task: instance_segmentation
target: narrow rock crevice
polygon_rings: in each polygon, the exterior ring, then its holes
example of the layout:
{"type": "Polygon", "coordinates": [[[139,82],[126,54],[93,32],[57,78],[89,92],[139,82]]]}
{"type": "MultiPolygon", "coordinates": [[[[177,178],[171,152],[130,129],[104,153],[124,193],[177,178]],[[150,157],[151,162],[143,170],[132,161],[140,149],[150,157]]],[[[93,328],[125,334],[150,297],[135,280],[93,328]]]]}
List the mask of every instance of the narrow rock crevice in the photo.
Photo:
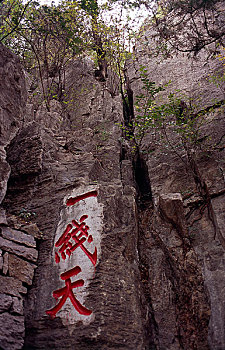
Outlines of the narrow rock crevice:
{"type": "Polygon", "coordinates": [[[130,85],[129,79],[126,75],[126,95],[121,91],[123,103],[123,110],[124,124],[128,132],[124,135],[128,145],[121,145],[120,163],[125,160],[131,160],[134,182],[137,193],[136,201],[137,209],[137,223],[138,227],[137,242],[138,262],[140,281],[140,285],[141,291],[140,300],[143,324],[144,340],[143,338],[144,349],[149,350],[158,350],[158,339],[159,335],[158,326],[154,314],[151,298],[151,293],[149,279],[149,272],[150,270],[149,261],[146,255],[146,249],[147,244],[145,236],[149,226],[153,209],[152,194],[148,168],[145,158],[140,152],[139,148],[136,146],[135,154],[129,150],[132,149],[132,141],[134,133],[133,121],[134,117],[134,113],[133,92],[130,85]]]}
{"type": "Polygon", "coordinates": [[[126,146],[125,148],[125,145],[121,145],[120,154],[120,165],[123,160],[128,160],[129,158],[128,154],[128,150],[126,146]]]}
{"type": "Polygon", "coordinates": [[[133,162],[134,176],[137,188],[139,200],[139,205],[143,206],[143,204],[147,204],[148,207],[148,203],[152,201],[152,194],[149,175],[148,172],[148,168],[146,162],[144,158],[140,153],[138,149],[133,159],[133,162]]]}
{"type": "MultiPolygon", "coordinates": [[[[138,195],[139,200],[144,201],[151,201],[152,197],[150,181],[148,172],[148,168],[146,162],[137,145],[135,145],[135,154],[128,154],[127,148],[123,146],[121,148],[120,161],[127,159],[132,159],[133,167],[134,178],[138,195]]],[[[127,131],[124,136],[128,143],[133,143],[134,129],[133,121],[135,116],[134,106],[133,91],[131,87],[129,77],[125,71],[125,77],[126,95],[121,88],[121,95],[123,102],[123,114],[124,124],[127,131]]]]}
{"type": "Polygon", "coordinates": [[[139,267],[141,283],[141,289],[142,297],[141,295],[143,317],[144,337],[145,350],[155,350],[159,349],[159,332],[158,325],[155,318],[154,309],[152,303],[151,295],[150,276],[150,271],[151,267],[149,266],[148,251],[147,247],[149,246],[146,232],[148,232],[153,212],[153,203],[149,200],[148,202],[140,197],[137,203],[138,232],[137,245],[138,256],[139,260],[139,267]]]}
{"type": "Polygon", "coordinates": [[[165,243],[161,236],[161,233],[155,233],[154,229],[160,224],[165,223],[164,231],[170,230],[170,223],[165,218],[160,216],[153,207],[151,184],[147,165],[145,157],[136,145],[134,155],[129,149],[134,149],[133,144],[134,129],[133,124],[134,113],[133,100],[131,104],[127,94],[124,104],[124,124],[128,131],[125,137],[128,147],[121,147],[121,161],[125,159],[132,159],[133,176],[137,193],[136,201],[137,209],[137,221],[138,225],[137,242],[138,262],[141,293],[140,294],[140,300],[143,323],[143,337],[144,349],[158,350],[167,343],[167,345],[172,341],[176,342],[176,346],[185,349],[194,349],[198,346],[204,346],[207,348],[205,335],[208,323],[208,302],[202,284],[202,277],[197,265],[197,261],[193,250],[187,238],[187,228],[182,226],[180,222],[176,223],[172,226],[178,234],[180,240],[177,238],[181,245],[174,248],[173,252],[176,257],[172,256],[172,251],[165,243]],[[163,328],[162,321],[160,324],[159,310],[154,310],[156,299],[154,287],[154,278],[150,275],[155,271],[150,258],[155,255],[154,251],[161,251],[162,255],[162,267],[160,267],[164,273],[174,299],[167,306],[167,313],[170,309],[175,321],[173,332],[174,339],[162,339],[160,334],[163,328]],[[197,289],[204,308],[203,316],[194,309],[194,305],[190,296],[192,295],[192,289],[197,289]],[[202,323],[202,330],[199,327],[200,320],[202,323]],[[189,256],[193,256],[193,261],[188,259],[189,256]],[[191,335],[194,328],[195,336],[191,335]],[[192,271],[192,265],[194,266],[195,272],[192,271]]]}

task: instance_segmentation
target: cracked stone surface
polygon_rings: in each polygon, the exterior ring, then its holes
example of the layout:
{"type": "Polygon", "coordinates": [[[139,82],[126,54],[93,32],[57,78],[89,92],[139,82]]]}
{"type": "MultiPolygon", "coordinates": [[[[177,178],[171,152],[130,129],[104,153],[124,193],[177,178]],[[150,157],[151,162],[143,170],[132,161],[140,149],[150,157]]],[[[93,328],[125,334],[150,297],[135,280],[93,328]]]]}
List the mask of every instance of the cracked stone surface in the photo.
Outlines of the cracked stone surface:
{"type": "MultiPolygon", "coordinates": [[[[1,154],[4,172],[0,171],[0,193],[3,204],[0,214],[0,323],[3,333],[0,337],[0,347],[4,349],[24,349],[129,350],[163,349],[174,350],[208,349],[220,350],[225,348],[224,321],[225,255],[207,211],[203,205],[191,172],[186,169],[181,159],[171,151],[165,153],[156,145],[152,153],[143,155],[141,151],[153,141],[151,131],[145,135],[139,156],[135,158],[128,140],[123,140],[121,131],[117,124],[123,122],[123,105],[116,86],[110,80],[105,84],[95,80],[93,62],[88,59],[73,61],[66,72],[66,89],[68,102],[63,108],[58,101],[51,101],[49,113],[43,105],[38,106],[30,100],[23,115],[23,126],[21,120],[26,98],[23,73],[16,58],[0,45],[4,58],[0,60],[0,70],[8,90],[7,95],[3,91],[1,117],[4,125],[1,154]],[[60,294],[59,287],[68,286],[68,277],[62,274],[72,269],[70,277],[74,287],[73,291],[79,302],[94,313],[85,324],[85,315],[77,319],[71,311],[71,299],[68,298],[53,320],[45,313],[60,301],[53,298],[53,292],[60,294]],[[58,240],[69,225],[79,225],[87,225],[83,234],[86,240],[82,249],[79,245],[71,254],[72,247],[67,244],[64,259],[61,253],[55,255],[58,240]],[[67,202],[71,196],[81,196],[80,202],[71,209],[67,202]],[[97,262],[94,267],[84,247],[92,254],[97,246],[97,262]],[[96,196],[91,203],[83,197],[86,192],[96,192],[96,196]],[[8,95],[12,95],[9,109],[5,113],[4,105],[8,95]],[[100,225],[97,240],[91,223],[100,225]],[[73,274],[75,265],[86,271],[73,274]],[[93,236],[88,242],[87,232],[93,236]],[[91,265],[91,273],[86,272],[91,265]]],[[[204,107],[210,106],[212,97],[222,98],[220,93],[205,80],[207,73],[220,68],[216,62],[203,63],[205,57],[200,57],[198,61],[191,61],[185,56],[171,57],[159,62],[143,53],[138,45],[136,61],[128,65],[128,72],[134,94],[138,94],[140,86],[138,66],[144,62],[152,79],[159,83],[173,78],[169,90],[177,87],[194,97],[201,94],[204,107]]],[[[224,150],[220,149],[210,157],[206,154],[198,154],[198,166],[210,191],[211,201],[217,222],[223,235],[224,179],[224,150]]],[[[224,119],[224,110],[219,108],[207,115],[208,124],[201,129],[203,139],[206,133],[217,142],[222,138],[224,119]]],[[[73,313],[80,312],[76,304],[73,313]]]]}

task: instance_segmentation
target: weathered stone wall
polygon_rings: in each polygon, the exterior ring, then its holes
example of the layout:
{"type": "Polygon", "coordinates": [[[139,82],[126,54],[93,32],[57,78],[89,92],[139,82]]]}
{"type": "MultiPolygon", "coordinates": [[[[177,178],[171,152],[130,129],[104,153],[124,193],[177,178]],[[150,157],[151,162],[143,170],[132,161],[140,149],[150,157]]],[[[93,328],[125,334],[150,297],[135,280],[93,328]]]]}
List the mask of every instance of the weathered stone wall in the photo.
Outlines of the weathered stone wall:
{"type": "MultiPolygon", "coordinates": [[[[170,151],[164,152],[156,146],[152,154],[141,154],[151,138],[150,133],[145,136],[139,155],[133,155],[128,140],[122,141],[122,133],[117,124],[123,122],[123,105],[114,81],[100,82],[95,79],[93,64],[89,59],[72,63],[66,73],[66,89],[67,99],[63,105],[52,99],[49,113],[45,107],[30,99],[23,114],[26,97],[24,78],[19,64],[15,57],[2,47],[4,59],[1,64],[13,65],[17,72],[15,76],[3,69],[8,92],[1,101],[2,117],[14,124],[4,129],[2,140],[3,159],[7,172],[2,167],[0,175],[4,182],[1,192],[5,212],[1,208],[0,259],[0,277],[3,282],[0,288],[0,317],[3,331],[0,337],[0,347],[5,350],[18,349],[122,349],[127,350],[162,349],[210,349],[221,350],[225,348],[224,339],[224,250],[207,211],[203,205],[191,172],[186,169],[181,159],[170,151]],[[72,288],[73,297],[67,288],[72,288]],[[12,105],[9,111],[5,107],[12,105]]],[[[221,68],[215,60],[205,64],[205,57],[199,57],[197,61],[189,59],[185,56],[164,59],[159,63],[139,46],[137,50],[135,62],[130,62],[127,71],[135,96],[140,88],[139,65],[144,64],[148,69],[150,78],[159,83],[171,80],[170,91],[177,87],[194,98],[200,96],[203,108],[210,108],[212,98],[222,102],[222,89],[211,86],[205,78],[210,70],[220,72],[221,68]]],[[[223,203],[224,199],[223,152],[222,148],[210,158],[199,154],[198,165],[210,190],[211,201],[218,226],[223,230],[223,203]]],[[[208,115],[209,123],[203,133],[210,132],[215,141],[222,138],[224,126],[224,114],[221,108],[208,115]]]]}
{"type": "MultiPolygon", "coordinates": [[[[86,62],[76,61],[67,73],[68,103],[63,111],[59,103],[52,101],[51,112],[47,112],[44,106],[40,106],[36,113],[29,113],[25,118],[26,122],[7,148],[8,160],[12,170],[4,203],[9,219],[24,215],[30,220],[36,223],[42,234],[38,237],[39,255],[34,281],[25,304],[26,328],[25,349],[106,349],[143,349],[145,341],[140,291],[137,245],[137,226],[134,184],[132,178],[132,169],[121,165],[121,147],[120,142],[121,132],[116,123],[123,121],[122,104],[119,96],[112,96],[106,87],[94,79],[94,70],[88,66],[86,62]],[[68,225],[80,224],[86,224],[88,238],[81,248],[81,242],[70,254],[65,250],[66,256],[60,253],[57,242],[68,225]],[[56,310],[57,301],[53,297],[53,292],[65,286],[62,273],[72,272],[71,283],[75,283],[73,292],[76,299],[73,305],[69,296],[64,305],[56,310]],[[79,202],[68,205],[69,198],[80,198],[79,202]],[[126,170],[131,172],[130,180],[124,176],[126,170]]],[[[85,232],[82,237],[85,241],[85,232]]]]}
{"type": "Polygon", "coordinates": [[[10,170],[9,166],[5,160],[6,156],[5,147],[13,137],[21,124],[23,116],[22,112],[26,102],[26,92],[24,75],[22,73],[22,69],[16,56],[15,56],[0,43],[1,54],[0,61],[0,132],[0,164],[1,168],[0,181],[0,203],[1,203],[6,191],[8,178],[9,178],[10,170]]]}
{"type": "MultiPolygon", "coordinates": [[[[219,58],[209,59],[205,51],[196,57],[192,58],[185,54],[177,54],[173,56],[154,56],[154,43],[151,31],[146,31],[142,42],[137,43],[135,55],[137,60],[128,63],[128,74],[134,95],[140,94],[142,84],[139,70],[142,65],[147,69],[149,79],[157,84],[165,84],[172,81],[161,96],[161,101],[165,100],[169,93],[182,93],[186,101],[191,100],[197,111],[204,110],[207,115],[207,121],[203,125],[201,131],[202,140],[206,139],[213,140],[213,144],[219,146],[211,152],[198,152],[196,162],[200,174],[209,191],[208,204],[203,203],[191,169],[185,166],[185,152],[175,151],[168,144],[166,149],[157,139],[153,142],[152,131],[146,134],[140,148],[140,153],[144,150],[143,160],[146,164],[151,185],[153,207],[150,211],[150,202],[144,209],[139,207],[140,233],[140,259],[143,263],[146,276],[146,284],[145,293],[148,297],[152,312],[149,319],[154,319],[153,342],[160,349],[221,349],[225,348],[224,288],[225,284],[224,261],[224,240],[225,236],[224,223],[221,214],[224,208],[224,134],[224,79],[220,79],[224,74],[224,68],[219,58]],[[209,81],[211,77],[217,77],[217,85],[209,81]],[[215,104],[222,101],[222,107],[215,104]],[[145,154],[149,148],[151,152],[145,154]]],[[[204,150],[204,140],[201,148],[204,150]]]]}
{"type": "Polygon", "coordinates": [[[1,328],[0,345],[2,349],[21,349],[24,343],[25,332],[24,305],[24,298],[27,293],[27,288],[32,284],[34,272],[36,265],[38,253],[36,247],[35,239],[30,235],[22,231],[9,228],[5,224],[1,224],[0,243],[0,322],[1,328]]]}
{"type": "MultiPolygon", "coordinates": [[[[38,228],[34,225],[29,226],[21,225],[14,227],[13,221],[9,222],[6,217],[5,212],[1,205],[0,210],[0,326],[1,330],[0,341],[0,349],[21,349],[24,343],[25,332],[24,303],[24,298],[27,293],[28,287],[32,285],[33,277],[38,255],[35,238],[29,233],[38,232],[38,228]]],[[[0,204],[6,193],[8,180],[10,175],[11,169],[6,159],[6,147],[18,131],[22,124],[23,118],[23,112],[26,100],[26,91],[24,75],[18,59],[8,50],[0,44],[0,121],[1,125],[0,130],[1,137],[0,142],[1,151],[0,162],[0,204]]]]}

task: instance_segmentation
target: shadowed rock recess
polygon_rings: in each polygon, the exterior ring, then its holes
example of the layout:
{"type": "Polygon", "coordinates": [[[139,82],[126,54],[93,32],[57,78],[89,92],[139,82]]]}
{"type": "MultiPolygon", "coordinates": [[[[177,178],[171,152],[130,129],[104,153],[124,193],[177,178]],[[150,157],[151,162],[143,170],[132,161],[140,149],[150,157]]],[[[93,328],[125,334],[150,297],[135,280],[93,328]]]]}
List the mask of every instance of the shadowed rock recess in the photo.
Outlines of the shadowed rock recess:
{"type": "Polygon", "coordinates": [[[75,60],[66,72],[67,103],[63,104],[53,99],[50,104],[50,112],[42,105],[33,104],[32,99],[26,104],[29,79],[26,84],[22,68],[17,58],[1,45],[0,50],[0,113],[1,122],[0,185],[0,348],[6,350],[18,349],[135,350],[160,350],[199,349],[225,350],[225,307],[224,194],[224,127],[223,86],[217,88],[205,78],[212,72],[221,72],[222,63],[214,59],[206,61],[204,54],[193,60],[184,55],[160,59],[149,55],[148,48],[141,41],[136,47],[135,60],[127,63],[127,71],[134,100],[141,88],[139,68],[146,65],[150,79],[158,84],[170,81],[169,90],[179,89],[194,98],[201,97],[200,109],[208,112],[208,123],[202,127],[202,139],[207,134],[218,146],[210,155],[200,153],[197,162],[204,186],[205,203],[199,193],[196,178],[172,149],[165,151],[155,142],[153,151],[145,152],[152,139],[152,129],[147,132],[141,145],[134,153],[131,139],[124,140],[119,124],[127,120],[120,92],[111,94],[109,82],[100,82],[95,78],[94,67],[89,60],[75,60]],[[214,98],[221,102],[218,107],[210,108],[214,98]]]}

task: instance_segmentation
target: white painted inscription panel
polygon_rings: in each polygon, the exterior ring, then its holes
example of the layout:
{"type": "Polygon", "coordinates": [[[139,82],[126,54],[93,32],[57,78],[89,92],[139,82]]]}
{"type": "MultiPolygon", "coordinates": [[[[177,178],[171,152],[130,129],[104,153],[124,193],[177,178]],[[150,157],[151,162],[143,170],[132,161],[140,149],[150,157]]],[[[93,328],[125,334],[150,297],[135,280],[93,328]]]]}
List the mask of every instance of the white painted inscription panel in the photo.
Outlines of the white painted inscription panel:
{"type": "Polygon", "coordinates": [[[85,300],[88,292],[87,290],[90,280],[94,278],[96,266],[98,263],[101,252],[101,241],[103,210],[103,205],[98,202],[98,189],[93,186],[85,186],[75,189],[64,198],[63,205],[60,215],[60,220],[57,227],[54,243],[53,254],[54,263],[58,268],[61,287],[53,292],[53,296],[55,299],[54,306],[45,312],[52,318],[57,317],[61,318],[63,323],[72,325],[80,320],[87,325],[95,318],[90,306],[85,307],[85,300]]]}

